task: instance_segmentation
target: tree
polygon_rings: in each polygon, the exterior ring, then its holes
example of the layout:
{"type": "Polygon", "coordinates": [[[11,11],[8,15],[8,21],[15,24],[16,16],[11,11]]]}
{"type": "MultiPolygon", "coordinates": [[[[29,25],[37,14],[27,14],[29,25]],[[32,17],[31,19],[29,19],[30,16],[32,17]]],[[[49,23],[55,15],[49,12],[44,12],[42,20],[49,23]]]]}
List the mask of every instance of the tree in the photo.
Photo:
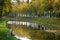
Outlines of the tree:
{"type": "Polygon", "coordinates": [[[4,0],[0,0],[0,19],[2,16],[3,8],[4,4],[4,0]]]}
{"type": "Polygon", "coordinates": [[[29,7],[28,3],[23,3],[19,5],[18,6],[18,12],[21,13],[27,13],[29,8],[29,7]]]}
{"type": "Polygon", "coordinates": [[[10,12],[11,8],[11,4],[10,0],[4,0],[3,11],[3,15],[6,15],[10,12]]]}
{"type": "Polygon", "coordinates": [[[49,13],[50,17],[52,17],[54,13],[55,7],[55,0],[48,0],[48,5],[49,13]]]}
{"type": "Polygon", "coordinates": [[[41,11],[41,6],[42,8],[41,1],[40,0],[36,0],[32,2],[31,5],[33,10],[32,11],[39,15],[41,11]]]}
{"type": "Polygon", "coordinates": [[[34,0],[33,2],[32,0],[31,7],[33,8],[31,8],[33,12],[34,13],[38,15],[39,16],[43,16],[41,14],[45,15],[48,10],[50,10],[50,7],[47,0],[34,0]]]}
{"type": "Polygon", "coordinates": [[[12,3],[11,7],[12,6],[11,10],[12,8],[11,13],[15,14],[13,13],[17,13],[18,7],[18,3],[16,2],[12,2],[12,3]]]}
{"type": "Polygon", "coordinates": [[[55,16],[60,17],[60,0],[57,4],[56,2],[56,11],[55,16]]]}

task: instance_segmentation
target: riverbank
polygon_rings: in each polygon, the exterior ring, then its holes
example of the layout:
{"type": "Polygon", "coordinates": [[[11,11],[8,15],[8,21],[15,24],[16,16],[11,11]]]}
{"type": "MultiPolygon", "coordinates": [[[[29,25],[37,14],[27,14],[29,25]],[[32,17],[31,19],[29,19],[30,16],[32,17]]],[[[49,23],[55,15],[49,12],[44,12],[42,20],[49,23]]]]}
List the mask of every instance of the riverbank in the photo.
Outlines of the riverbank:
{"type": "Polygon", "coordinates": [[[4,18],[0,20],[0,40],[17,40],[15,37],[11,36],[12,37],[7,37],[7,34],[9,30],[6,26],[6,22],[7,20],[8,19],[4,18]]]}

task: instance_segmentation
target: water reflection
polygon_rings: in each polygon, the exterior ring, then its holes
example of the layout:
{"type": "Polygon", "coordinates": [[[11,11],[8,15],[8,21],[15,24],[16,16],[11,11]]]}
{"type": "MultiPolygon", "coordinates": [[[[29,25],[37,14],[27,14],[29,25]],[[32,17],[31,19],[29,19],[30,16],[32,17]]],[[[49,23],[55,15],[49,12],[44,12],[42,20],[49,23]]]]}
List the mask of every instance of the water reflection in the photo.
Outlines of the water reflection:
{"type": "Polygon", "coordinates": [[[32,40],[26,37],[15,36],[17,35],[13,36],[15,37],[19,40],[32,40]]]}
{"type": "Polygon", "coordinates": [[[45,26],[37,24],[37,23],[28,22],[20,21],[8,21],[7,23],[8,27],[7,25],[8,29],[10,26],[12,30],[10,31],[15,35],[14,38],[15,36],[18,40],[41,40],[39,39],[43,40],[44,38],[41,36],[43,35],[44,37],[44,33],[46,32],[42,32],[45,30],[47,30],[47,28],[45,26]],[[37,30],[38,29],[40,30],[37,30]],[[32,39],[30,39],[30,38],[31,38],[32,39]],[[42,30],[42,31],[41,31],[41,30],[42,30]]]}
{"type": "Polygon", "coordinates": [[[24,25],[25,26],[34,28],[42,30],[51,30],[49,28],[42,25],[40,25],[36,23],[27,22],[21,21],[8,21],[7,24],[11,24],[20,25],[24,25]]]}

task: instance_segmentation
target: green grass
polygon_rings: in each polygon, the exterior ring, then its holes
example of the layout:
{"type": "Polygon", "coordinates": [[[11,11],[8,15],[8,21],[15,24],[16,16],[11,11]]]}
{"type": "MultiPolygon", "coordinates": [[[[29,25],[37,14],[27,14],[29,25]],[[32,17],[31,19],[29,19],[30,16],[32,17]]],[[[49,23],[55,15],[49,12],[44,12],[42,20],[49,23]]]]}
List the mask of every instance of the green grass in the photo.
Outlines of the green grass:
{"type": "Polygon", "coordinates": [[[6,21],[9,19],[5,18],[3,19],[1,19],[0,24],[0,40],[18,40],[14,37],[7,37],[7,34],[9,30],[6,26],[6,21]]]}

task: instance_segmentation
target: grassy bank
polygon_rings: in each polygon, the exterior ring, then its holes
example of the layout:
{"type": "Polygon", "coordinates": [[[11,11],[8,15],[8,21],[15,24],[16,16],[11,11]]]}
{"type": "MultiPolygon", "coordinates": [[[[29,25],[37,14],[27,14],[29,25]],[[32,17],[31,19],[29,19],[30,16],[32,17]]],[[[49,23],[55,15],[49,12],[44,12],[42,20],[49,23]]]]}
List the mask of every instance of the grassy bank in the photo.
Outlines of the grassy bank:
{"type": "Polygon", "coordinates": [[[14,37],[7,37],[7,34],[9,30],[10,29],[6,28],[6,23],[7,19],[5,18],[3,19],[1,19],[0,22],[0,40],[18,40],[14,37]]]}

